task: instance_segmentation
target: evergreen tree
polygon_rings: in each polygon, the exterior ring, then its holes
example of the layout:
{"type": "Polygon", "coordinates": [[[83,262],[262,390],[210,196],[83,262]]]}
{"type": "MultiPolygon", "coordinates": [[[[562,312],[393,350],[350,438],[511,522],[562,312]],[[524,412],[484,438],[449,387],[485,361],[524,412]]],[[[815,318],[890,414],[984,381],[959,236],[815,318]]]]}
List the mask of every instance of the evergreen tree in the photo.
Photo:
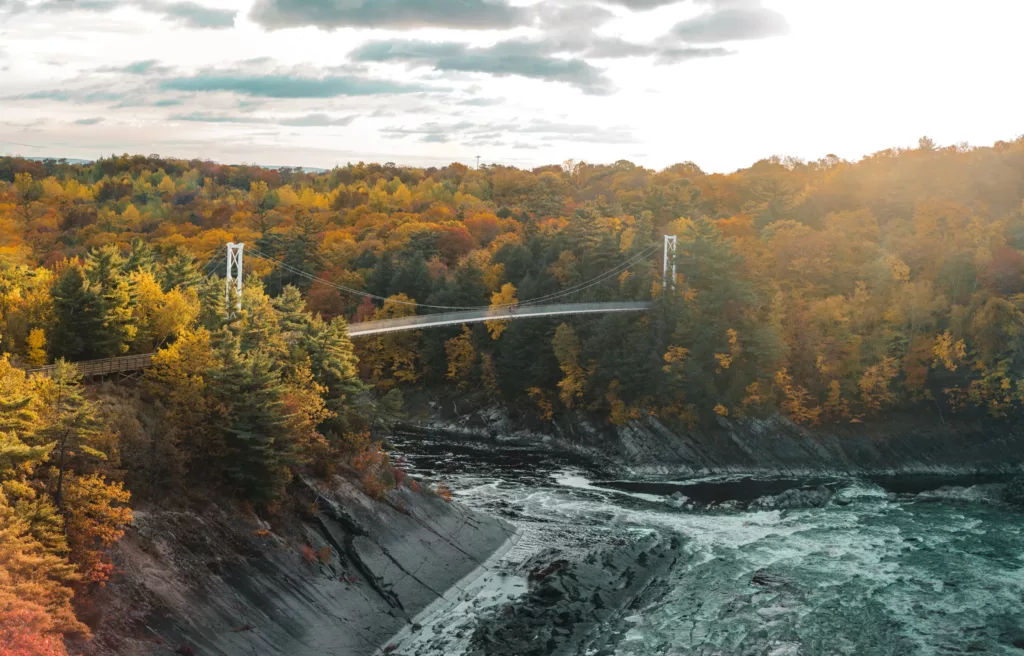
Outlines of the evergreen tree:
{"type": "Polygon", "coordinates": [[[327,389],[327,407],[342,418],[344,409],[363,388],[358,375],[357,365],[358,361],[348,334],[346,321],[339,316],[329,323],[317,316],[311,318],[306,324],[298,345],[309,357],[312,371],[316,382],[327,389]]]}
{"type": "Polygon", "coordinates": [[[176,287],[186,288],[196,285],[202,281],[202,273],[196,264],[192,255],[186,252],[177,254],[168,260],[164,268],[162,279],[164,291],[168,291],[176,287]]]}
{"type": "Polygon", "coordinates": [[[208,330],[215,331],[222,327],[227,319],[227,307],[225,301],[225,286],[224,279],[213,273],[195,285],[200,303],[200,310],[199,323],[208,330]]]}
{"type": "Polygon", "coordinates": [[[127,352],[130,344],[135,338],[137,331],[132,314],[132,298],[130,285],[124,274],[124,260],[120,255],[116,247],[111,245],[92,250],[87,257],[83,269],[88,280],[96,302],[95,312],[99,325],[87,347],[93,357],[112,357],[127,352]]]}
{"type": "Polygon", "coordinates": [[[388,292],[392,294],[404,293],[411,298],[423,303],[431,294],[431,278],[423,255],[419,251],[410,256],[395,273],[389,285],[388,292]]]}
{"type": "Polygon", "coordinates": [[[369,292],[381,297],[386,297],[390,295],[390,289],[392,281],[395,275],[395,269],[391,253],[387,252],[379,256],[372,270],[367,279],[366,288],[369,292]]]}
{"type": "Polygon", "coordinates": [[[278,315],[278,319],[281,329],[287,332],[291,332],[301,330],[309,320],[309,315],[305,310],[305,302],[299,289],[292,285],[286,285],[279,296],[273,299],[272,304],[278,315]]]}
{"type": "Polygon", "coordinates": [[[125,261],[115,245],[108,245],[101,248],[95,248],[90,251],[83,265],[83,269],[90,284],[103,290],[113,287],[123,278],[125,261]]]}
{"type": "Polygon", "coordinates": [[[296,219],[295,225],[289,233],[283,245],[283,261],[291,270],[284,270],[281,275],[281,279],[289,284],[293,285],[304,291],[308,289],[312,283],[310,277],[315,276],[316,272],[324,267],[320,256],[320,244],[322,240],[323,224],[307,213],[302,213],[296,219]]]}
{"type": "Polygon", "coordinates": [[[267,353],[259,349],[243,353],[238,336],[225,329],[220,337],[219,353],[220,365],[213,375],[212,390],[222,409],[218,424],[225,437],[226,452],[223,469],[227,478],[247,500],[261,506],[273,503],[281,494],[290,477],[289,466],[296,461],[293,444],[287,431],[287,417],[283,401],[285,391],[280,371],[267,353]]]}
{"type": "Polygon", "coordinates": [[[105,460],[107,456],[97,448],[104,433],[104,427],[96,404],[84,397],[79,373],[74,365],[61,359],[55,361],[55,366],[49,378],[42,380],[41,395],[45,410],[45,424],[40,433],[43,439],[54,444],[49,463],[56,469],[56,480],[52,481],[54,502],[59,509],[63,508],[65,478],[68,470],[75,466],[82,467],[93,462],[105,460]]]}
{"type": "Polygon", "coordinates": [[[157,270],[156,260],[156,256],[150,245],[145,241],[138,238],[132,239],[131,250],[123,268],[126,274],[140,269],[155,275],[157,270]]]}
{"type": "Polygon", "coordinates": [[[55,281],[51,292],[54,306],[54,325],[49,346],[51,358],[62,357],[72,361],[87,359],[93,352],[92,347],[101,328],[102,319],[99,315],[99,303],[80,267],[74,264],[65,267],[55,281]]]}

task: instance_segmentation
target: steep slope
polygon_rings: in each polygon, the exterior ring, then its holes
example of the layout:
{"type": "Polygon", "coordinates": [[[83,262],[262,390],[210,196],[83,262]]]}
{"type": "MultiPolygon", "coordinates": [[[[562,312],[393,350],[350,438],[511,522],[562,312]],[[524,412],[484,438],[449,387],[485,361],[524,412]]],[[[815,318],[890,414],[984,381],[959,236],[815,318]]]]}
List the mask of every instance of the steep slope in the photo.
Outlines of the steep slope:
{"type": "Polygon", "coordinates": [[[514,534],[510,525],[433,496],[402,489],[391,493],[386,504],[372,500],[347,479],[334,478],[330,489],[305,481],[316,498],[307,515],[274,532],[256,518],[213,505],[201,512],[138,509],[131,531],[116,547],[114,558],[119,572],[95,606],[104,611],[94,640],[71,651],[92,656],[178,653],[233,656],[237,654],[342,655],[371,654],[419,611],[477,569],[514,534]]]}

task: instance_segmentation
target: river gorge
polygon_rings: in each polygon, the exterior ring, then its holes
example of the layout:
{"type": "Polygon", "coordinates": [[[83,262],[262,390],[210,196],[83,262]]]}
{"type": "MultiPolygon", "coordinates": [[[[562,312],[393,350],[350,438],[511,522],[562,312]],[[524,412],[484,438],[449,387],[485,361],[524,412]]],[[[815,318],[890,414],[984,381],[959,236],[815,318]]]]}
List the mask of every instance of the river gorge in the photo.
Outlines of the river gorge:
{"type": "Polygon", "coordinates": [[[421,656],[469,654],[575,654],[593,656],[667,654],[754,654],[758,655],[1024,653],[1024,515],[1000,500],[1005,476],[951,475],[772,477],[716,476],[675,481],[660,477],[624,477],[570,452],[546,446],[433,437],[421,433],[394,436],[394,447],[414,475],[451,485],[458,503],[507,521],[517,532],[478,572],[425,610],[383,648],[393,653],[421,656]]]}

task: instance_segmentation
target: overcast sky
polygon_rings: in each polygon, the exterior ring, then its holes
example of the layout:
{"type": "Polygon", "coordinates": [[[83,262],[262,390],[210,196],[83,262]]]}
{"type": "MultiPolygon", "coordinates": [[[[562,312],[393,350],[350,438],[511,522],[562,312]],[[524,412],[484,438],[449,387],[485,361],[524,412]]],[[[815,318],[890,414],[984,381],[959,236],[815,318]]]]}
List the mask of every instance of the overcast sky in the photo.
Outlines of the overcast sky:
{"type": "Polygon", "coordinates": [[[124,152],[207,158],[222,162],[326,167],[360,160],[422,165],[481,160],[529,167],[573,158],[597,163],[625,159],[656,168],[691,159],[707,171],[731,171],[773,154],[816,159],[830,153],[852,159],[889,147],[913,145],[924,134],[941,144],[985,145],[1024,133],[1020,65],[1024,60],[1024,0],[396,0],[0,0],[0,154],[89,158],[124,152]]]}

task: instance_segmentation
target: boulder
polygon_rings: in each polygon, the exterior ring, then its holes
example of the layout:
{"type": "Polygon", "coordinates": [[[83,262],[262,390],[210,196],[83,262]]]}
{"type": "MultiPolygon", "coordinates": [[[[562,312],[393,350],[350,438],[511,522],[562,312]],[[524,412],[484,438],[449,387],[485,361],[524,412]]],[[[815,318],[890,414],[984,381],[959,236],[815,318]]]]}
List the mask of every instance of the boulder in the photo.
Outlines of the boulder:
{"type": "Polygon", "coordinates": [[[1006,486],[1003,493],[1003,499],[1009,503],[1018,506],[1024,507],[1024,476],[1018,476],[1009,482],[1006,486]]]}

